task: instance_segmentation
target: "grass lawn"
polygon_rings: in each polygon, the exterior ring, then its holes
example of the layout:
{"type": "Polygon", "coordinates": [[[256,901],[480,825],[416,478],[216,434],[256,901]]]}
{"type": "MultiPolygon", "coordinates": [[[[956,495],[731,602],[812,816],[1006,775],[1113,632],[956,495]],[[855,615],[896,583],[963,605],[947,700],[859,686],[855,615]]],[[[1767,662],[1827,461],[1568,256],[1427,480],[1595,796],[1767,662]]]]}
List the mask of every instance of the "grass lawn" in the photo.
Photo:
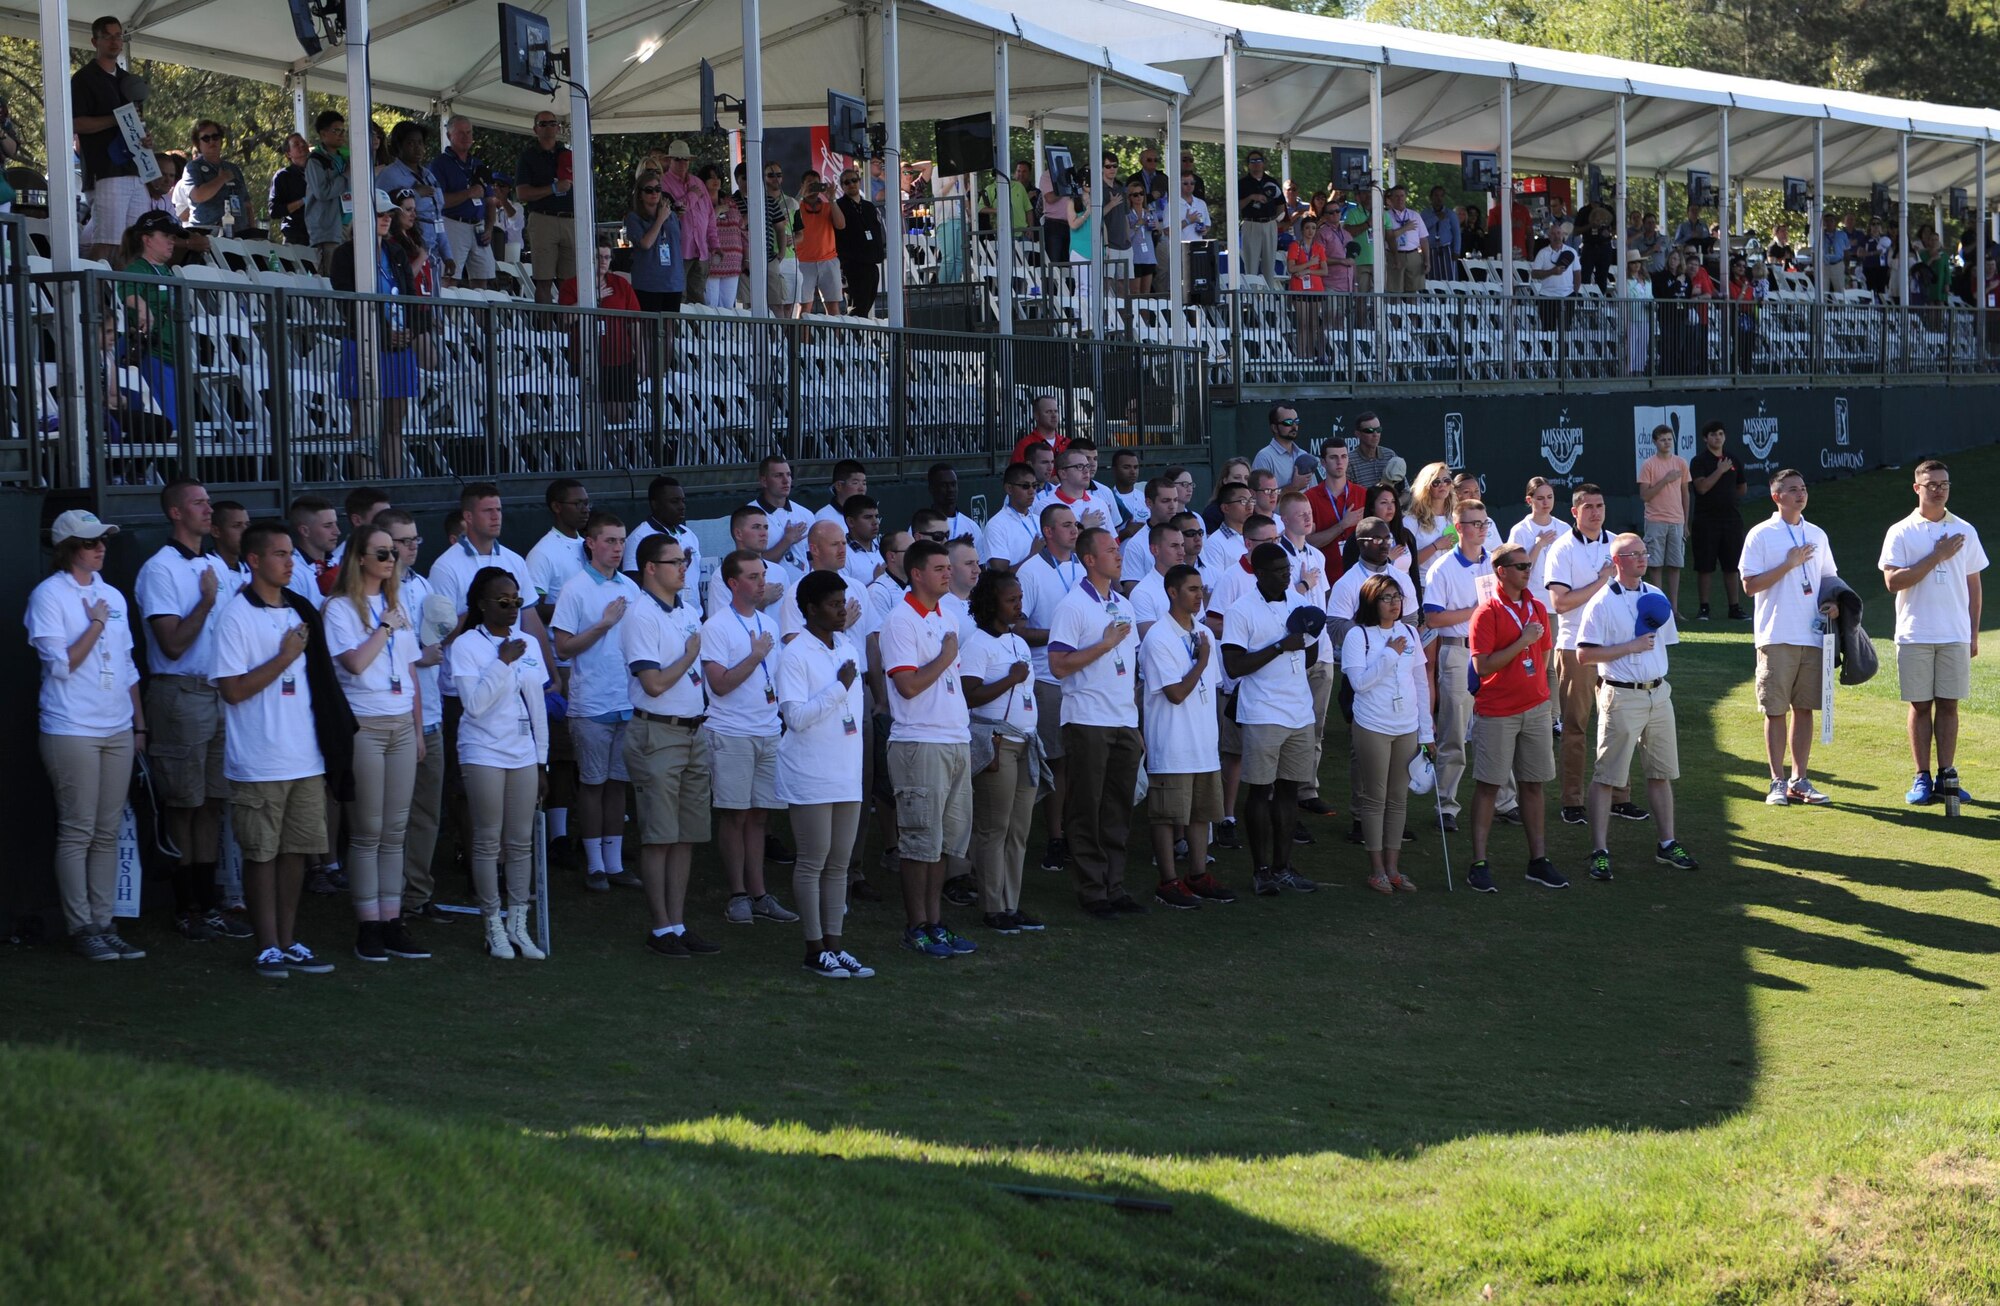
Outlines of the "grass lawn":
{"type": "MultiPolygon", "coordinates": [[[[725,956],[670,963],[642,951],[638,895],[557,886],[552,961],[497,963],[477,955],[472,921],[428,930],[436,961],[371,968],[350,960],[341,904],[309,901],[301,936],[341,960],[334,976],[259,982],[242,948],[183,945],[150,920],[132,933],[153,955],[136,967],[86,967],[47,947],[0,955],[0,1280],[10,1301],[1285,1302],[1985,1302],[2000,1299],[2000,821],[2000,645],[1977,661],[1959,769],[1980,802],[1957,820],[1902,805],[1910,771],[1876,555],[1884,528],[1913,504],[1906,470],[1818,489],[1809,509],[1867,603],[1885,665],[1872,685],[1840,691],[1838,740],[1814,755],[1832,809],[1766,809],[1747,622],[1693,627],[1673,660],[1681,737],[1680,834],[1704,868],[1675,874],[1650,862],[1651,828],[1614,822],[1615,883],[1584,878],[1585,833],[1552,822],[1552,852],[1575,886],[1554,894],[1525,883],[1519,831],[1495,833],[1498,897],[1446,892],[1435,835],[1404,862],[1423,892],[1389,901],[1367,892],[1341,816],[1298,863],[1326,892],[1098,925],[1073,908],[1064,880],[1031,869],[1027,900],[1052,926],[944,964],[895,951],[891,909],[864,907],[847,933],[879,979],[828,985],[798,970],[795,930],[723,926],[715,865],[698,860],[696,913],[725,956]],[[999,1183],[1166,1199],[1171,1215],[1021,1199],[999,1183]]],[[[1955,501],[2000,548],[2000,448],[1955,460],[1955,501]]],[[[1242,854],[1225,854],[1224,877],[1247,888],[1242,854]]]]}

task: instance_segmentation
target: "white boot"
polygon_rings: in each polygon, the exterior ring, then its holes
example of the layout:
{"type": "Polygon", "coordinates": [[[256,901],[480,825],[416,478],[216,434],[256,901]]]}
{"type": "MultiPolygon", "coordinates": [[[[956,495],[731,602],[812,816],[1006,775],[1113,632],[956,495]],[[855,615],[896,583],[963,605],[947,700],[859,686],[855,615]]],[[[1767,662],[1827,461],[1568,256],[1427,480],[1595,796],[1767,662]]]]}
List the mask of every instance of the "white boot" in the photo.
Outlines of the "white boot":
{"type": "Polygon", "coordinates": [[[505,937],[521,957],[532,960],[546,959],[546,954],[537,947],[529,935],[527,925],[529,908],[525,905],[514,905],[507,909],[505,937]]]}
{"type": "Polygon", "coordinates": [[[489,955],[501,959],[513,959],[516,954],[509,940],[503,917],[499,911],[484,913],[486,945],[489,955]]]}

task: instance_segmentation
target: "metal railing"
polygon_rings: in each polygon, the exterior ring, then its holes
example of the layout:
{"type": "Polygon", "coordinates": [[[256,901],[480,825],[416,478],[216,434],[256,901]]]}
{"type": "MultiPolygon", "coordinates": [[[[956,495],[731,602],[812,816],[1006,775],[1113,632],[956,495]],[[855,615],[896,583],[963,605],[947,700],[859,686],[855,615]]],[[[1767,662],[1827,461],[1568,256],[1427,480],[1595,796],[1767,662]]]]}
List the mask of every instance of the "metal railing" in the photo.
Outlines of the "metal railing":
{"type": "Polygon", "coordinates": [[[1133,341],[1052,341],[818,318],[782,321],[736,313],[641,314],[540,305],[466,291],[419,298],[340,294],[277,276],[257,285],[237,274],[189,267],[168,278],[90,271],[35,276],[9,284],[30,305],[21,335],[37,384],[25,388],[24,478],[51,490],[90,491],[109,517],[173,477],[190,474],[258,505],[282,503],[299,487],[386,479],[439,482],[683,468],[704,479],[743,479],[763,455],[779,448],[800,462],[858,457],[887,477],[942,457],[1005,458],[1039,394],[1058,394],[1077,428],[1111,441],[1177,447],[1205,442],[1205,370],[1195,350],[1133,341]]]}
{"type": "Polygon", "coordinates": [[[5,425],[0,430],[0,484],[30,481],[30,465],[37,437],[38,409],[35,398],[39,373],[33,362],[31,296],[27,260],[31,249],[25,222],[13,214],[0,214],[0,383],[4,384],[5,425]]]}

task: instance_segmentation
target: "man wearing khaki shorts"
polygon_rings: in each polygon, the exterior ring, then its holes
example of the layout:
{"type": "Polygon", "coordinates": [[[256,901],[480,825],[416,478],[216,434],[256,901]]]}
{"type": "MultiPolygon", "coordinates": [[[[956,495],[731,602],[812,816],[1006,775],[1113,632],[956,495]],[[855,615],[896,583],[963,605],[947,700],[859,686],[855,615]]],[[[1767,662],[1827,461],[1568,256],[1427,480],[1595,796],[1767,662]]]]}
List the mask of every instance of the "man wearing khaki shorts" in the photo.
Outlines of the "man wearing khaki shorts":
{"type": "Polygon", "coordinates": [[[558,283],[578,276],[570,150],[560,143],[561,122],[551,110],[538,110],[533,119],[534,143],[520,155],[516,170],[516,194],[526,210],[525,238],[532,256],[532,270],[538,303],[554,303],[558,283]]]}
{"type": "Polygon", "coordinates": [[[637,552],[638,581],[645,595],[619,623],[617,639],[628,674],[633,716],[623,742],[625,765],[636,795],[641,843],[641,875],[652,919],[646,945],[655,954],[674,959],[712,955],[721,950],[686,927],[684,908],[693,847],[711,838],[711,789],[709,756],[704,731],[706,703],[699,663],[701,620],[694,604],[685,601],[687,553],[671,533],[657,533],[642,539],[637,552]]]}
{"type": "Polygon", "coordinates": [[[1645,540],[1629,533],[1613,538],[1611,554],[1618,576],[1585,606],[1578,633],[1579,661],[1598,670],[1598,739],[1592,783],[1588,796],[1593,851],[1588,868],[1592,879],[1603,881],[1613,879],[1607,839],[1613,789],[1627,785],[1635,753],[1639,753],[1647,778],[1651,817],[1658,828],[1655,862],[1688,871],[1699,866],[1674,837],[1675,813],[1672,783],[1678,776],[1676,724],[1667,678],[1667,646],[1678,642],[1677,624],[1669,606],[1663,625],[1642,620],[1641,605],[1646,594],[1665,600],[1663,592],[1642,580],[1649,562],[1645,540]]]}
{"type": "Polygon", "coordinates": [[[1236,896],[1206,869],[1209,824],[1223,817],[1217,706],[1220,690],[1220,661],[1212,635],[1200,620],[1206,592],[1198,568],[1176,563],[1161,577],[1169,610],[1150,624],[1137,654],[1145,699],[1142,721],[1149,783],[1148,810],[1160,882],[1155,891],[1156,902],[1178,909],[1198,908],[1203,902],[1233,903],[1236,896]],[[1176,876],[1175,837],[1182,828],[1187,834],[1187,871],[1176,876]]]}
{"type": "Polygon", "coordinates": [[[1317,660],[1319,630],[1293,630],[1292,612],[1310,607],[1293,586],[1291,558],[1280,544],[1260,542],[1247,557],[1256,586],[1226,608],[1221,639],[1224,673],[1237,680],[1236,718],[1241,732],[1244,821],[1253,863],[1253,888],[1259,896],[1274,896],[1283,891],[1314,893],[1317,883],[1294,872],[1290,865],[1300,786],[1312,777],[1315,753],[1312,732],[1313,703],[1308,670],[1317,660]]]}
{"type": "Polygon", "coordinates": [[[1491,553],[1496,588],[1477,604],[1469,624],[1468,648],[1471,665],[1481,679],[1473,705],[1472,766],[1474,782],[1471,841],[1474,860],[1467,874],[1468,885],[1477,892],[1498,892],[1485,858],[1499,790],[1512,779],[1518,796],[1518,809],[1529,848],[1528,879],[1550,889],[1567,888],[1568,882],[1546,856],[1544,786],[1556,778],[1548,668],[1553,649],[1548,611],[1527,589],[1533,563],[1522,546],[1506,543],[1491,553]]]}
{"type": "Polygon", "coordinates": [[[1931,802],[1935,790],[1956,790],[1962,799],[1970,799],[1956,779],[1955,758],[1959,726],[1958,702],[1970,693],[1970,659],[1977,655],[1982,598],[1980,573],[1988,564],[1976,529],[1948,510],[1951,476],[1945,464],[1935,459],[1921,461],[1914,472],[1918,509],[1889,529],[1878,563],[1896,605],[1895,639],[1900,697],[1909,704],[1908,730],[1917,772],[1905,801],[1915,806],[1931,802]],[[1933,739],[1938,771],[1934,787],[1930,770],[1933,739]]]}
{"type": "Polygon", "coordinates": [[[1791,468],[1773,474],[1769,491],[1778,511],[1746,532],[1740,563],[1744,593],[1753,597],[1753,625],[1757,659],[1755,684],[1758,704],[1765,717],[1765,740],[1769,773],[1768,805],[1825,805],[1831,800],[1808,779],[1814,715],[1822,696],[1821,634],[1815,620],[1835,615],[1835,604],[1819,602],[1820,583],[1838,573],[1825,532],[1802,517],[1808,494],[1803,474],[1791,468]],[[1786,764],[1788,742],[1792,769],[1787,775],[1786,764]]]}

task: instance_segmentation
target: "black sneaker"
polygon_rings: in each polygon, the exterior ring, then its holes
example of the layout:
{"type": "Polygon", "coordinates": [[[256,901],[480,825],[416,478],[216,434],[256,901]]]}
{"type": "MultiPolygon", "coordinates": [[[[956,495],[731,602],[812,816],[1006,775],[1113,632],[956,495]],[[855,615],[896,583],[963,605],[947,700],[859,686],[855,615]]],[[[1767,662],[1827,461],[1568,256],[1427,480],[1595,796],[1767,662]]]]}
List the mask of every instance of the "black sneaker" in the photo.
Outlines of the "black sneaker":
{"type": "Polygon", "coordinates": [[[1016,928],[1026,932],[1040,932],[1046,929],[1045,923],[1017,909],[1009,914],[1013,921],[1016,928]]]}
{"type": "Polygon", "coordinates": [[[1109,905],[1119,914],[1123,915],[1144,914],[1147,910],[1144,906],[1133,899],[1129,894],[1122,893],[1117,897],[1111,900],[1109,905]]]}
{"type": "Polygon", "coordinates": [[[1547,857],[1531,859],[1525,875],[1529,880],[1550,889],[1563,889],[1569,887],[1569,881],[1559,873],[1547,857]]]}
{"type": "Polygon", "coordinates": [[[801,962],[804,968],[809,972],[823,978],[830,979],[845,980],[850,978],[850,972],[839,960],[836,954],[822,950],[815,958],[801,962]]]}
{"type": "Polygon", "coordinates": [[[1301,825],[1295,824],[1291,841],[1294,846],[1309,846],[1315,843],[1313,836],[1301,825]]]}
{"type": "Polygon", "coordinates": [[[851,902],[881,903],[884,897],[867,878],[849,878],[849,897],[851,902]]]}
{"type": "Polygon", "coordinates": [[[1199,899],[1181,880],[1172,880],[1158,884],[1154,891],[1155,900],[1166,907],[1178,910],[1197,910],[1201,904],[1199,899]]]}
{"type": "Polygon", "coordinates": [[[794,853],[775,835],[767,834],[765,844],[765,861],[781,865],[793,865],[796,860],[794,853]]]}
{"type": "Polygon", "coordinates": [[[1099,920],[1114,920],[1121,914],[1109,901],[1096,901],[1084,904],[1084,910],[1093,917],[1099,920]]]}
{"type": "Polygon", "coordinates": [[[447,924],[456,920],[456,914],[445,910],[435,902],[429,902],[407,914],[430,923],[447,924]]]}
{"type": "Polygon", "coordinates": [[[1413,843],[1417,842],[1417,837],[1413,831],[1406,826],[1402,832],[1401,841],[1404,843],[1413,843]]]}
{"type": "Polygon", "coordinates": [[[1704,603],[1699,605],[1695,619],[1698,621],[1709,621],[1711,617],[1710,605],[1704,603]]]}
{"type": "Polygon", "coordinates": [[[198,912],[186,912],[177,916],[176,921],[177,928],[182,937],[192,942],[209,942],[221,936],[209,926],[204,913],[198,912]]]}
{"type": "Polygon", "coordinates": [[[1319,889],[1319,883],[1300,875],[1287,866],[1274,873],[1283,888],[1294,892],[1313,893],[1319,889]]]}
{"type": "Polygon", "coordinates": [[[1300,811],[1316,816],[1325,817],[1336,815],[1336,809],[1318,796],[1299,800],[1297,805],[1300,811]]]}
{"type": "Polygon", "coordinates": [[[720,946],[703,938],[690,929],[684,928],[678,936],[691,956],[711,956],[719,954],[722,950],[720,946]]]}
{"type": "Polygon", "coordinates": [[[1515,806],[1495,813],[1495,818],[1500,821],[1518,827],[1523,825],[1523,819],[1519,807],[1515,806]]]}
{"type": "Polygon", "coordinates": [[[358,924],[356,941],[354,947],[355,956],[365,962],[377,962],[386,963],[390,957],[383,943],[381,923],[376,921],[363,921],[358,924]]]}
{"type": "Polygon", "coordinates": [[[1360,823],[1357,819],[1352,821],[1346,837],[1349,843],[1357,845],[1365,844],[1365,838],[1360,823]]]}
{"type": "Polygon", "coordinates": [[[1069,854],[1067,840],[1060,838],[1050,838],[1047,842],[1041,864],[1041,869],[1045,871],[1058,872],[1065,868],[1069,854]]]}
{"type": "Polygon", "coordinates": [[[1563,806],[1560,810],[1560,819],[1564,824],[1581,826],[1586,825],[1588,820],[1586,807],[1581,806],[1563,806]]]}
{"type": "Polygon", "coordinates": [[[1278,896],[1282,889],[1282,884],[1277,874],[1268,868],[1257,868],[1253,873],[1253,891],[1258,896],[1278,896]]]}
{"type": "Polygon", "coordinates": [[[1206,902],[1231,903],[1237,901],[1234,892],[1214,879],[1212,874],[1205,873],[1198,876],[1189,877],[1184,881],[1190,891],[1197,897],[1206,902]]]}
{"type": "Polygon", "coordinates": [[[381,935],[383,947],[393,957],[408,960],[423,960],[432,958],[432,953],[415,940],[402,920],[398,918],[382,923],[381,935]]]}
{"type": "Polygon", "coordinates": [[[1474,892],[1495,893],[1499,891],[1493,880],[1487,861],[1481,860],[1473,863],[1467,872],[1467,884],[1474,892]]]}
{"type": "Polygon", "coordinates": [[[1610,809],[1610,815],[1623,819],[1634,821],[1647,821],[1650,817],[1650,812],[1634,803],[1628,802],[1613,804],[1610,809]]]}
{"type": "Polygon", "coordinates": [[[1454,834],[1459,832],[1458,823],[1454,814],[1446,813],[1440,818],[1441,830],[1448,834],[1454,834]]]}
{"type": "Polygon", "coordinates": [[[1215,824],[1211,840],[1211,846],[1219,849],[1235,851],[1241,850],[1243,846],[1238,831],[1238,825],[1235,819],[1231,818],[1215,824]]]}
{"type": "Polygon", "coordinates": [[[988,928],[1002,934],[1014,935],[1020,933],[1020,927],[1011,914],[1003,911],[985,913],[982,918],[982,923],[988,928]]]}
{"type": "Polygon", "coordinates": [[[955,906],[966,907],[974,905],[978,899],[978,889],[974,877],[970,875],[953,876],[945,882],[941,890],[941,895],[945,901],[955,906]]]}
{"type": "Polygon", "coordinates": [[[1682,870],[1697,870],[1699,864],[1676,839],[1656,846],[1655,861],[1682,870]]]}
{"type": "Polygon", "coordinates": [[[681,935],[672,933],[661,935],[649,934],[646,941],[647,950],[664,957],[675,959],[687,959],[691,954],[681,935]]]}
{"type": "Polygon", "coordinates": [[[1728,619],[1733,620],[1748,620],[1748,613],[1739,605],[1732,604],[1729,608],[1728,613],[1728,619]]]}
{"type": "Polygon", "coordinates": [[[1611,881],[1613,877],[1610,857],[1608,850],[1600,849],[1593,852],[1589,858],[1588,867],[1590,878],[1600,881],[1611,881]]]}

